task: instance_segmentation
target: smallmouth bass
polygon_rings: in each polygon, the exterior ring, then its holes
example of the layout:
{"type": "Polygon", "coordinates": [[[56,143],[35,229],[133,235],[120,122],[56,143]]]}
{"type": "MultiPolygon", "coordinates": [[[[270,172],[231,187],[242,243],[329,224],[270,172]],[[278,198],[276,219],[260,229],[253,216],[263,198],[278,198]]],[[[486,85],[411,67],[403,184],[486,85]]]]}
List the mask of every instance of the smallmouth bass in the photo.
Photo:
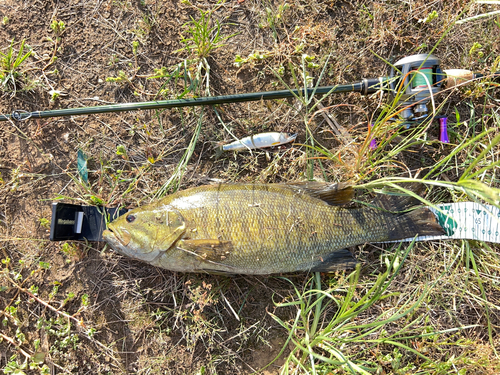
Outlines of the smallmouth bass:
{"type": "Polygon", "coordinates": [[[374,203],[384,209],[366,207],[348,208],[337,206],[349,202],[353,195],[353,187],[315,182],[290,184],[225,184],[200,186],[175,193],[150,204],[134,209],[114,220],[103,234],[104,239],[119,253],[172,271],[247,274],[269,274],[302,271],[317,271],[326,272],[355,266],[356,261],[346,247],[368,243],[402,239],[417,235],[435,235],[445,233],[432,213],[427,207],[420,207],[405,213],[391,213],[409,208],[411,198],[398,196],[384,196],[374,203]]]}

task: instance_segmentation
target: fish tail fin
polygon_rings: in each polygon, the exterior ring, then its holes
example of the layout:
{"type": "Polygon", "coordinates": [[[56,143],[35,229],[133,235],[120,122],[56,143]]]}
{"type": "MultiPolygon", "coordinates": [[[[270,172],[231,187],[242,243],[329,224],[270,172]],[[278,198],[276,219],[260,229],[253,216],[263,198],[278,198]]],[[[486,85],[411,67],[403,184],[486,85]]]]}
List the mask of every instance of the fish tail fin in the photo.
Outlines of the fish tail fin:
{"type": "Polygon", "coordinates": [[[436,216],[426,207],[420,207],[406,213],[399,215],[395,218],[394,225],[389,228],[389,240],[397,240],[411,237],[417,235],[421,236],[430,235],[441,235],[446,233],[438,222],[436,216]]]}
{"type": "Polygon", "coordinates": [[[325,257],[320,261],[315,264],[310,270],[312,272],[333,272],[338,270],[342,270],[355,267],[357,263],[351,252],[346,249],[341,249],[332,252],[325,257]]]}
{"type": "MultiPolygon", "coordinates": [[[[422,236],[429,235],[443,235],[445,231],[438,222],[436,217],[428,207],[422,206],[420,201],[413,196],[405,194],[387,194],[377,196],[372,202],[376,209],[384,211],[383,214],[387,219],[386,223],[389,227],[389,240],[398,240],[412,237],[416,235],[422,236]]],[[[407,183],[403,185],[406,189],[411,191],[416,194],[421,193],[424,187],[421,183],[407,183]]]]}

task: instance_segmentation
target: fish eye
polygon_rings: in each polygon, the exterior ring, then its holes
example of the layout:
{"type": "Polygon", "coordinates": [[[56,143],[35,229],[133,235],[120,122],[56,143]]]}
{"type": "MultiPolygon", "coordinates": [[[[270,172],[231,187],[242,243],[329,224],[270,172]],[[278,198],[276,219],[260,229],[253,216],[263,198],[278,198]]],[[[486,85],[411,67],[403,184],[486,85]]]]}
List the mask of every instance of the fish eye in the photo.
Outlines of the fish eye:
{"type": "Polygon", "coordinates": [[[128,223],[132,223],[136,218],[136,216],[132,214],[130,214],[126,216],[126,220],[128,223]]]}

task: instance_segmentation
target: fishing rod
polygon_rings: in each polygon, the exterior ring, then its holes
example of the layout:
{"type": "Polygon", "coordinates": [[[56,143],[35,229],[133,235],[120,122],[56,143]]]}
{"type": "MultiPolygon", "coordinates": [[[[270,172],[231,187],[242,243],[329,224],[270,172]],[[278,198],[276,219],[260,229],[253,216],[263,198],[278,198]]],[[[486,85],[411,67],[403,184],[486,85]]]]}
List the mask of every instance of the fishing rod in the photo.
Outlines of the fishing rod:
{"type": "Polygon", "coordinates": [[[192,106],[213,105],[227,103],[231,103],[290,98],[303,95],[307,92],[307,95],[323,95],[331,93],[342,93],[351,92],[372,93],[378,90],[367,86],[373,81],[363,80],[362,82],[343,85],[321,87],[304,90],[286,90],[227,95],[184,99],[175,99],[144,102],[130,103],[96,106],[32,112],[20,111],[15,111],[10,115],[0,115],[0,121],[5,121],[11,119],[18,121],[34,118],[60,117],[67,116],[97,114],[104,113],[142,110],[175,108],[192,106]]]}
{"type": "Polygon", "coordinates": [[[12,114],[0,115],[0,121],[6,121],[11,120],[20,121],[32,118],[36,119],[54,117],[59,117],[142,110],[175,108],[193,106],[214,105],[219,104],[290,98],[301,96],[326,95],[337,93],[359,92],[363,95],[373,94],[379,91],[384,91],[398,97],[398,104],[405,107],[400,116],[406,121],[413,121],[426,117],[428,110],[427,105],[431,97],[443,88],[452,86],[482,77],[482,74],[461,69],[441,70],[440,65],[440,59],[430,54],[419,54],[406,57],[400,60],[393,65],[389,76],[361,80],[357,82],[340,85],[301,89],[272,91],[205,97],[118,104],[30,112],[22,110],[15,110],[12,114]]]}

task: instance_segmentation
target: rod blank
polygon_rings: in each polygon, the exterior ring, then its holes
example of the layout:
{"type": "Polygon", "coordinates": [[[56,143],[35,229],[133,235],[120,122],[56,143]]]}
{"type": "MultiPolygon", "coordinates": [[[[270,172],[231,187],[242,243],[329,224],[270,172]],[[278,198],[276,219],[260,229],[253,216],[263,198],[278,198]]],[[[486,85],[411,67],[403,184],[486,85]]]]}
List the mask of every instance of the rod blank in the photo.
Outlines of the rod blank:
{"type": "Polygon", "coordinates": [[[286,90],[240,94],[183,99],[178,99],[133,103],[129,103],[87,107],[73,108],[43,111],[25,112],[27,111],[15,111],[9,115],[0,115],[0,121],[14,120],[19,121],[31,118],[42,118],[97,114],[106,113],[143,110],[176,108],[192,106],[213,105],[225,103],[230,103],[291,98],[298,96],[324,95],[334,93],[359,92],[363,94],[372,93],[382,88],[387,80],[386,78],[365,80],[360,82],[342,85],[328,86],[297,90],[286,90]]]}

